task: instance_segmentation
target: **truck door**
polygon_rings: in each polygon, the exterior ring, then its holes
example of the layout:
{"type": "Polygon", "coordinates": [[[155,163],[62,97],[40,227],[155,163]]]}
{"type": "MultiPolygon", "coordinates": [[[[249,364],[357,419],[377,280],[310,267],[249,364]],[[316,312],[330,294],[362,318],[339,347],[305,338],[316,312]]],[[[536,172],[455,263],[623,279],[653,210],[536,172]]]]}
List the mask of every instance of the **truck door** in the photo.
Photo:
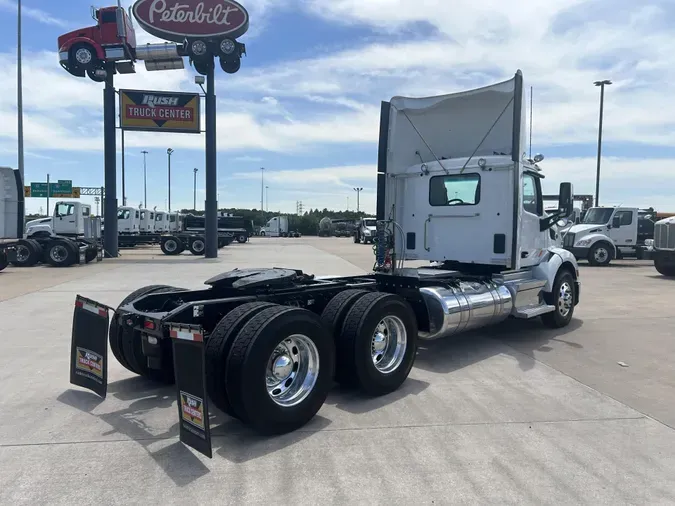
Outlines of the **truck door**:
{"type": "Polygon", "coordinates": [[[533,174],[525,171],[522,176],[522,201],[520,239],[520,246],[519,251],[521,267],[533,266],[540,263],[543,253],[546,249],[548,242],[546,238],[549,231],[540,231],[540,220],[543,216],[543,202],[540,182],[540,178],[533,174]]]}
{"type": "Polygon", "coordinates": [[[54,233],[58,235],[74,235],[77,233],[76,226],[75,206],[71,203],[63,202],[59,202],[55,205],[54,216],[54,233]]]}
{"type": "Polygon", "coordinates": [[[634,247],[637,243],[637,210],[617,209],[614,214],[610,223],[612,227],[609,231],[609,236],[617,246],[629,246],[634,247]],[[619,225],[618,227],[614,225],[619,225]]]}
{"type": "Polygon", "coordinates": [[[101,45],[120,44],[121,42],[118,36],[117,11],[117,8],[99,9],[99,19],[100,41],[101,45]]]}

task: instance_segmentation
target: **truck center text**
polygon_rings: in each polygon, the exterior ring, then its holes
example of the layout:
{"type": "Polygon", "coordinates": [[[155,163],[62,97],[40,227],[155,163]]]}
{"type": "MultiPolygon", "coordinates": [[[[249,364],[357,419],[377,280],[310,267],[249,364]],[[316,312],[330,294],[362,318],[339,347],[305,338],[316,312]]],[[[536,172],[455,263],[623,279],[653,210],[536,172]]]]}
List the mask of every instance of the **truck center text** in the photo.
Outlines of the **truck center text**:
{"type": "Polygon", "coordinates": [[[183,108],[163,107],[153,106],[155,107],[131,105],[127,105],[126,114],[128,119],[152,119],[163,120],[186,121],[193,121],[194,117],[194,112],[193,108],[183,108]]]}

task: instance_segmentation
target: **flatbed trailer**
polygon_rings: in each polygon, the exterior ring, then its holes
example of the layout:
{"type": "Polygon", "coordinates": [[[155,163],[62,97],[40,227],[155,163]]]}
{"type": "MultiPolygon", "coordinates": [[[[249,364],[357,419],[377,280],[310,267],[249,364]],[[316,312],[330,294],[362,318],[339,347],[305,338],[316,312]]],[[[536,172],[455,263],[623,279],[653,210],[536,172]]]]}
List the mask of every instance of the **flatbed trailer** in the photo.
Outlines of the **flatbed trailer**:
{"type": "Polygon", "coordinates": [[[207,279],[204,289],[189,290],[167,285],[145,286],[128,295],[116,309],[78,295],[75,302],[71,350],[70,382],[105,396],[107,392],[108,344],[116,360],[131,372],[165,384],[175,384],[181,441],[211,458],[210,404],[264,435],[287,433],[305,425],[320,410],[334,381],[373,396],[389,395],[405,382],[414,364],[418,342],[444,338],[507,320],[540,318],[545,328],[561,328],[569,325],[580,298],[579,268],[572,253],[560,247],[554,224],[574,214],[572,184],[560,184],[558,212],[544,213],[538,163],[544,158],[523,159],[523,80],[520,70],[512,80],[465,93],[418,99],[398,97],[382,104],[374,271],[360,276],[318,278],[301,270],[284,268],[235,269],[207,279]],[[405,268],[405,260],[430,261],[429,268],[405,268]],[[462,128],[468,120],[475,122],[470,129],[462,128]],[[456,132],[470,132],[458,138],[456,132]]]}

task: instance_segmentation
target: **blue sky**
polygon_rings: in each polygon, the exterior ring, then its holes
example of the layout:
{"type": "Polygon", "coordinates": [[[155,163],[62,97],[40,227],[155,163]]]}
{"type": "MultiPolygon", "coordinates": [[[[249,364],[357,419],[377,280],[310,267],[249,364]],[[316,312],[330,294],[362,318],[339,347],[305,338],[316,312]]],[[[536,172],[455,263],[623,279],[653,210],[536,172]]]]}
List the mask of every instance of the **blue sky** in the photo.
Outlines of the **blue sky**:
{"type": "MultiPolygon", "coordinates": [[[[607,88],[601,202],[675,210],[675,110],[667,105],[675,91],[675,38],[670,27],[675,20],[675,4],[666,0],[631,2],[624,0],[513,0],[504,3],[493,0],[428,0],[422,3],[403,0],[253,0],[243,3],[251,15],[250,32],[241,38],[249,50],[238,75],[218,74],[218,164],[220,206],[260,207],[260,167],[264,167],[270,210],[293,211],[299,199],[305,207],[356,208],[354,186],[364,187],[361,200],[363,210],[374,211],[379,102],[395,95],[419,96],[451,92],[509,79],[518,68],[523,70],[526,86],[534,86],[533,151],[545,154],[545,192],[555,192],[560,181],[573,181],[577,194],[594,192],[599,92],[592,84],[596,79],[612,79],[615,84],[607,88]]],[[[49,2],[45,0],[24,0],[24,89],[27,181],[72,179],[75,185],[100,186],[103,181],[102,122],[102,85],[72,77],[58,66],[56,48],[57,35],[90,24],[89,1],[49,2]]],[[[193,135],[130,133],[126,134],[127,203],[137,206],[142,196],[142,150],[148,149],[148,198],[150,206],[164,208],[167,191],[166,148],[172,146],[172,208],[192,206],[192,168],[199,168],[198,201],[203,200],[203,137],[193,135]]],[[[0,164],[16,167],[16,21],[14,0],[0,0],[0,164]]],[[[194,91],[192,70],[147,73],[141,63],[137,74],[117,78],[118,88],[194,91]]],[[[30,212],[46,204],[42,199],[30,199],[30,212]]],[[[141,42],[157,40],[138,32],[141,42]]]]}

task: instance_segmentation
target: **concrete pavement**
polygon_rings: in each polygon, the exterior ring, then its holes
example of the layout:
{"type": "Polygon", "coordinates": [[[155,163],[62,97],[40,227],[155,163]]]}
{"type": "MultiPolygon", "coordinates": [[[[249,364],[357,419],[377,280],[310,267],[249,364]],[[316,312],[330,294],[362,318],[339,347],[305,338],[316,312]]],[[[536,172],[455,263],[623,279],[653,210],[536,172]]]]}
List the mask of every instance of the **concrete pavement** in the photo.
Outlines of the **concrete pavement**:
{"type": "Polygon", "coordinates": [[[422,346],[409,379],[399,391],[375,400],[335,388],[317,417],[300,431],[276,438],[257,437],[238,422],[218,412],[213,412],[214,459],[205,459],[177,441],[177,412],[174,392],[133,376],[110,358],[109,395],[105,401],[67,383],[73,301],[77,293],[115,306],[131,291],[143,285],[159,283],[193,288],[214,274],[236,267],[288,266],[320,275],[352,275],[367,271],[372,264],[372,249],[343,239],[283,239],[254,238],[250,244],[226,246],[215,261],[184,255],[172,259],[149,249],[125,252],[124,258],[72,269],[10,269],[0,274],[0,343],[0,504],[136,504],[145,503],[266,504],[270,502],[302,504],[667,504],[675,501],[675,409],[671,404],[675,374],[671,361],[675,326],[667,308],[675,298],[675,284],[658,277],[647,262],[601,269],[582,267],[583,296],[572,325],[560,331],[547,331],[537,322],[513,321],[501,326],[422,346]],[[40,271],[59,274],[55,283],[37,279],[40,271]]]}

